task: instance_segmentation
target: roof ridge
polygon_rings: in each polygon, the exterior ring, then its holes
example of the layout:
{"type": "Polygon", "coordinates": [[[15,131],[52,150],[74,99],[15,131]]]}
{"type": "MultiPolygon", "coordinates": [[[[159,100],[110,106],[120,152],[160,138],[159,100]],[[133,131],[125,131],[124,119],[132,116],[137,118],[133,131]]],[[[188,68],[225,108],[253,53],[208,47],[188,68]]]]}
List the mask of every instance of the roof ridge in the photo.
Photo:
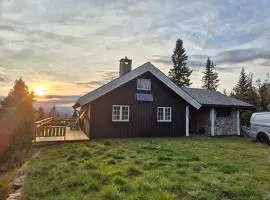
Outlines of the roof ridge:
{"type": "Polygon", "coordinates": [[[80,97],[75,104],[74,107],[78,107],[86,104],[96,99],[117,88],[122,85],[146,72],[150,72],[164,84],[168,86],[169,88],[186,101],[197,109],[201,108],[201,104],[191,95],[180,87],[179,87],[174,83],[162,72],[157,68],[150,62],[147,62],[142,65],[138,67],[126,74],[113,80],[106,84],[80,97]]]}

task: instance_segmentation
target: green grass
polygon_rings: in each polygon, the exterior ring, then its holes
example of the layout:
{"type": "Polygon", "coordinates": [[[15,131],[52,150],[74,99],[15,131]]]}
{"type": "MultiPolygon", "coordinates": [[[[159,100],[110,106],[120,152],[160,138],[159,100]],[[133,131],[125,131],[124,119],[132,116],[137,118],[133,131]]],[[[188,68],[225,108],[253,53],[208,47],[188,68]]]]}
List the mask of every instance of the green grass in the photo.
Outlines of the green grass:
{"type": "Polygon", "coordinates": [[[270,199],[270,147],[246,139],[234,137],[218,138],[186,138],[162,138],[94,140],[86,143],[74,143],[49,146],[41,151],[40,156],[30,161],[27,171],[28,178],[24,188],[25,199],[56,199],[60,200],[73,199],[89,199],[93,200],[97,199],[112,200],[124,199],[131,200],[140,199],[145,200],[200,199],[270,199]]]}

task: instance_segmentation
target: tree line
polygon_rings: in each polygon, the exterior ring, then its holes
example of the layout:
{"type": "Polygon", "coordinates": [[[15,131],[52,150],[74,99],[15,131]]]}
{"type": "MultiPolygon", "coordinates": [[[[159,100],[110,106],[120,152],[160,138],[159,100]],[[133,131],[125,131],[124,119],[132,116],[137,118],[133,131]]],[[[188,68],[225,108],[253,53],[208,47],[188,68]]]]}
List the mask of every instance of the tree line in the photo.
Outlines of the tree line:
{"type": "MultiPolygon", "coordinates": [[[[265,80],[258,79],[254,82],[254,75],[251,73],[247,74],[243,67],[240,73],[239,80],[233,88],[229,95],[233,97],[251,104],[255,105],[257,110],[260,111],[269,109],[267,105],[270,105],[270,75],[267,73],[265,80]]],[[[181,87],[189,87],[192,83],[190,78],[192,71],[188,65],[188,57],[185,49],[183,46],[183,42],[181,39],[177,39],[175,48],[171,57],[172,67],[169,72],[169,78],[176,84],[181,87]]],[[[220,80],[219,75],[215,68],[216,66],[212,60],[208,57],[205,64],[202,76],[202,88],[216,91],[218,88],[220,80]]],[[[228,95],[226,90],[223,91],[224,95],[228,95]]]]}

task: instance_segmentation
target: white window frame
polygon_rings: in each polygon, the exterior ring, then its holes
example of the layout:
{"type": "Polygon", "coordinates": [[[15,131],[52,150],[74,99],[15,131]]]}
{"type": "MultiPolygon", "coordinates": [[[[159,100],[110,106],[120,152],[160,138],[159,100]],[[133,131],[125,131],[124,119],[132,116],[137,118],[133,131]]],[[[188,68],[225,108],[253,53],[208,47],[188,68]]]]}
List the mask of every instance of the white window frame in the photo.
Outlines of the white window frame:
{"type": "Polygon", "coordinates": [[[157,107],[157,122],[172,122],[172,107],[157,107]],[[165,112],[167,108],[168,110],[169,108],[170,114],[169,116],[171,117],[168,119],[167,120],[165,116],[166,116],[165,112]],[[159,112],[160,108],[162,111],[162,119],[159,119],[159,112]]]}
{"type": "Polygon", "coordinates": [[[143,79],[139,78],[138,80],[137,78],[137,90],[150,91],[151,91],[151,79],[143,79]],[[150,85],[148,86],[150,87],[146,87],[145,88],[146,84],[139,84],[139,82],[145,82],[150,85]]]}
{"type": "Polygon", "coordinates": [[[128,105],[113,105],[112,108],[112,121],[115,122],[129,122],[130,108],[130,106],[128,105]],[[120,108],[120,112],[119,119],[115,119],[115,117],[114,112],[116,107],[119,107],[120,108]],[[127,119],[123,119],[123,108],[128,108],[127,112],[128,111],[127,119]]]}

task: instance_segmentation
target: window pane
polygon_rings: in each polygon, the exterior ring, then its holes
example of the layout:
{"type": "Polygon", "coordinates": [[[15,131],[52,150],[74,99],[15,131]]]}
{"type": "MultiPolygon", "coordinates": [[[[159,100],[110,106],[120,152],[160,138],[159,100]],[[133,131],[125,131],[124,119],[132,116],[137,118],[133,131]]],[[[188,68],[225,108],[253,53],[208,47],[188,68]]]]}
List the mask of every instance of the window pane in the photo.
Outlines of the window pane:
{"type": "Polygon", "coordinates": [[[112,114],[112,120],[115,121],[129,121],[129,106],[121,105],[113,105],[112,114]]]}
{"type": "Polygon", "coordinates": [[[157,112],[157,120],[162,122],[162,121],[166,122],[170,122],[171,120],[171,107],[158,107],[157,112]]]}
{"type": "Polygon", "coordinates": [[[151,80],[149,79],[137,79],[137,89],[140,90],[145,90],[150,91],[151,89],[151,80]]]}
{"type": "Polygon", "coordinates": [[[122,106],[122,120],[128,120],[129,118],[129,107],[127,106],[122,106]]]}
{"type": "Polygon", "coordinates": [[[158,121],[162,121],[163,119],[163,108],[162,107],[158,107],[157,116],[158,121]]]}
{"type": "Polygon", "coordinates": [[[120,120],[120,106],[115,106],[114,104],[113,108],[113,112],[112,119],[115,120],[120,120]]]}

